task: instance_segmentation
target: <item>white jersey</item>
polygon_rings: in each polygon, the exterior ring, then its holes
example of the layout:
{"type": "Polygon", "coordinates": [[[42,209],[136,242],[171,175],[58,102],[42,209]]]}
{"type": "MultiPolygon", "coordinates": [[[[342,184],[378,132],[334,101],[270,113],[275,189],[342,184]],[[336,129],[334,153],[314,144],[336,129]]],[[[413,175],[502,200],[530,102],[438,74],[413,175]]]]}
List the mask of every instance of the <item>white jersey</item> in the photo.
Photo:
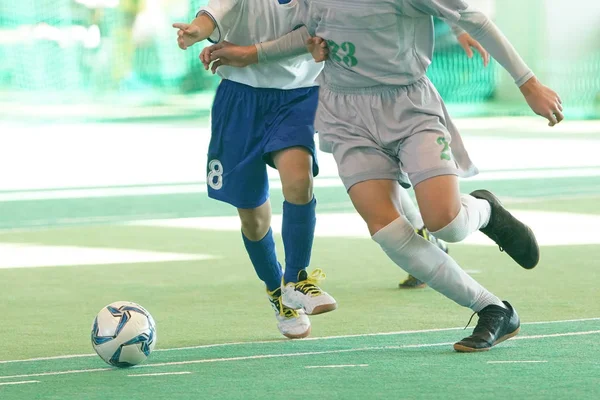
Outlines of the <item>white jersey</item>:
{"type": "MultiPolygon", "coordinates": [[[[276,0],[210,0],[207,6],[200,9],[199,13],[205,13],[214,20],[216,27],[209,40],[215,43],[225,40],[238,45],[250,45],[279,38],[302,24],[295,1],[285,4],[281,4],[276,0]]],[[[242,68],[223,66],[218,68],[217,73],[222,78],[255,87],[264,88],[291,89],[316,86],[315,80],[321,71],[322,65],[314,62],[311,56],[307,54],[274,63],[257,64],[242,68]]]]}

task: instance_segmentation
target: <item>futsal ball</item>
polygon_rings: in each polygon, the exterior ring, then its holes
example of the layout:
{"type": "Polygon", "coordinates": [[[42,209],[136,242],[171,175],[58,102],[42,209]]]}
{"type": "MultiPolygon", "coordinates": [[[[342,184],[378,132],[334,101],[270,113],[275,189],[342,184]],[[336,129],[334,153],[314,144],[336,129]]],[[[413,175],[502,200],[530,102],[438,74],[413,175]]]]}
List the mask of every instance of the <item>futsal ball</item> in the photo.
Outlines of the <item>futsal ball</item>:
{"type": "Polygon", "coordinates": [[[93,323],[91,334],[92,345],[97,354],[107,363],[115,367],[124,368],[133,366],[144,362],[153,350],[157,339],[155,322],[149,312],[136,303],[121,301],[106,306],[97,315],[93,323]]]}

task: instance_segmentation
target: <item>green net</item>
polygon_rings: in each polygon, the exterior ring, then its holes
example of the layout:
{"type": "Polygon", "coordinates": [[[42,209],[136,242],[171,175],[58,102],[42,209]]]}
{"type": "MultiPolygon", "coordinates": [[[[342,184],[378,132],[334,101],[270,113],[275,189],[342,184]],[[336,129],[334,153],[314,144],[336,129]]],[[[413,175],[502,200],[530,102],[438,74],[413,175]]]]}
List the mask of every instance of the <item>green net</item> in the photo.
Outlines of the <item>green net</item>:
{"type": "Polygon", "coordinates": [[[202,69],[197,60],[198,51],[180,51],[175,44],[172,22],[191,20],[196,9],[206,1],[171,1],[166,3],[178,6],[174,13],[165,14],[167,7],[159,7],[160,3],[140,0],[21,0],[14,2],[1,2],[0,7],[0,56],[3,61],[0,65],[0,89],[27,100],[40,99],[61,102],[77,102],[83,97],[99,98],[110,93],[161,91],[165,93],[188,92],[213,89],[217,82],[216,78],[202,69]]]}
{"type": "MultiPolygon", "coordinates": [[[[0,1],[0,97],[25,104],[111,103],[115,97],[128,99],[130,95],[167,103],[172,95],[213,92],[219,80],[203,69],[197,58],[201,45],[184,52],[177,48],[172,22],[192,20],[197,9],[208,0],[20,0],[0,1]]],[[[498,113],[517,115],[531,114],[522,101],[504,99],[500,90],[502,81],[497,64],[484,69],[480,57],[468,59],[445,24],[436,20],[436,53],[428,74],[447,103],[463,106],[464,114],[491,115],[498,113]]],[[[537,73],[543,73],[546,82],[560,93],[570,113],[580,117],[600,117],[600,48],[596,39],[585,53],[575,58],[549,55],[534,66],[537,73]]]]}

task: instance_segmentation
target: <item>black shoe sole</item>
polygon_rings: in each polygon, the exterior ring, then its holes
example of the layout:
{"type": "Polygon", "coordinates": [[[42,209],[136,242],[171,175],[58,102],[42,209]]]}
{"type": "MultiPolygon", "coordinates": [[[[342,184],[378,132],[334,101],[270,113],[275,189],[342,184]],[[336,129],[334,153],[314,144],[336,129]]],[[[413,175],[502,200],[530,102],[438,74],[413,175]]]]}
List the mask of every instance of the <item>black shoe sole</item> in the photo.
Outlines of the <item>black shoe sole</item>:
{"type": "Polygon", "coordinates": [[[456,352],[465,353],[481,352],[488,351],[493,347],[517,335],[521,331],[519,326],[515,331],[505,335],[492,344],[492,346],[484,348],[473,348],[462,345],[459,343],[455,343],[453,347],[456,352]]]}
{"type": "MultiPolygon", "coordinates": [[[[537,266],[540,260],[540,250],[534,233],[531,228],[516,218],[505,208],[497,197],[492,193],[486,190],[478,190],[471,193],[471,196],[480,199],[488,201],[488,202],[492,208],[492,215],[489,219],[493,218],[494,208],[500,208],[505,212],[507,217],[512,219],[513,223],[517,223],[523,226],[527,231],[527,235],[526,235],[530,242],[529,247],[530,245],[529,252],[530,256],[525,259],[519,255],[512,254],[505,248],[500,249],[505,252],[524,269],[532,269],[537,266]]],[[[494,238],[485,232],[485,228],[480,230],[500,246],[494,238]]]]}

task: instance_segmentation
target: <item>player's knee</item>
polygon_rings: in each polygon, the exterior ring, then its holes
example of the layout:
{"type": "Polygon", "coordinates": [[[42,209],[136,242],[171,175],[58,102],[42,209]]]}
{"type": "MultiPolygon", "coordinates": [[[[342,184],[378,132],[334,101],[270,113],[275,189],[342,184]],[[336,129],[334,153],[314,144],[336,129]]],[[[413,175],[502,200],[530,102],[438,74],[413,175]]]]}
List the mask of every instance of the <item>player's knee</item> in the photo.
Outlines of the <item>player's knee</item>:
{"type": "Polygon", "coordinates": [[[301,172],[295,173],[290,176],[286,177],[286,179],[282,181],[282,188],[284,197],[287,202],[294,204],[307,204],[313,199],[313,177],[311,171],[303,171],[301,172]]]}
{"type": "Polygon", "coordinates": [[[366,221],[371,236],[375,235],[378,232],[389,225],[398,218],[398,213],[383,213],[381,214],[376,214],[365,218],[365,223],[366,221]]]}
{"type": "Polygon", "coordinates": [[[241,219],[242,231],[244,235],[247,238],[252,241],[258,241],[265,237],[270,227],[270,220],[260,215],[246,215],[240,217],[241,219]]]}
{"type": "Polygon", "coordinates": [[[435,232],[435,237],[445,242],[450,243],[456,243],[461,242],[467,238],[469,232],[464,229],[456,229],[450,224],[435,232]]]}
{"type": "MultiPolygon", "coordinates": [[[[453,222],[457,215],[457,211],[450,209],[440,209],[435,211],[435,215],[424,218],[424,222],[426,227],[430,232],[434,232],[442,230],[453,222]]],[[[440,238],[441,239],[446,241],[446,239],[440,238]]]]}
{"type": "Polygon", "coordinates": [[[449,243],[455,243],[463,241],[468,236],[470,232],[468,228],[467,214],[461,209],[457,216],[456,213],[450,213],[440,220],[438,225],[434,225],[430,228],[427,229],[434,234],[437,238],[449,243]]]}

